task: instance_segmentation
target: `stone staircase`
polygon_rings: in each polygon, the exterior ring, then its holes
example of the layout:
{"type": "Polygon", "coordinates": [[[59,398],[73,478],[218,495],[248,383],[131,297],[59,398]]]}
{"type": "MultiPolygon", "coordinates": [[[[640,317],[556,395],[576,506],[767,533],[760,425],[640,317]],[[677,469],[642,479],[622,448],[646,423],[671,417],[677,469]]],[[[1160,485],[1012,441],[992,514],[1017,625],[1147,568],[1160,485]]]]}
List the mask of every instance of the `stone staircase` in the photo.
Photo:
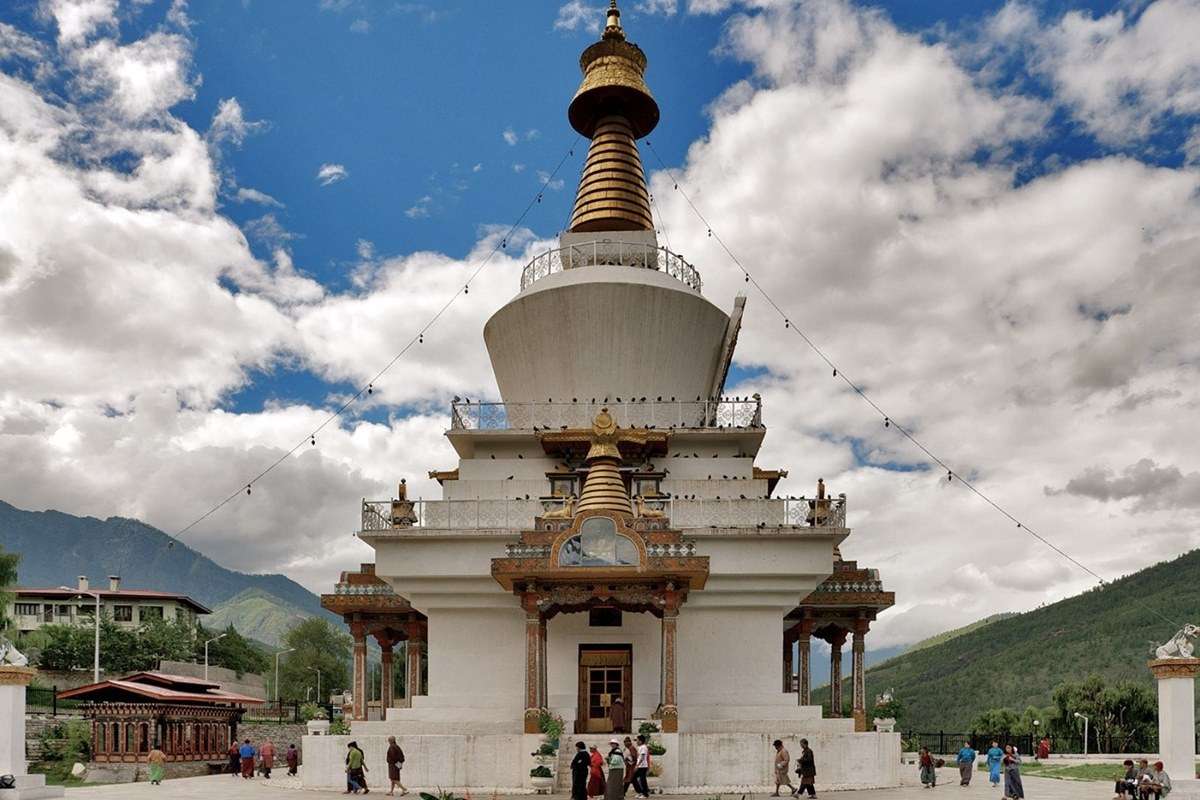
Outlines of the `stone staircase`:
{"type": "Polygon", "coordinates": [[[555,786],[556,793],[569,793],[571,788],[571,779],[570,764],[576,751],[575,744],[577,737],[573,734],[563,733],[560,739],[557,764],[555,770],[556,781],[555,786]]]}

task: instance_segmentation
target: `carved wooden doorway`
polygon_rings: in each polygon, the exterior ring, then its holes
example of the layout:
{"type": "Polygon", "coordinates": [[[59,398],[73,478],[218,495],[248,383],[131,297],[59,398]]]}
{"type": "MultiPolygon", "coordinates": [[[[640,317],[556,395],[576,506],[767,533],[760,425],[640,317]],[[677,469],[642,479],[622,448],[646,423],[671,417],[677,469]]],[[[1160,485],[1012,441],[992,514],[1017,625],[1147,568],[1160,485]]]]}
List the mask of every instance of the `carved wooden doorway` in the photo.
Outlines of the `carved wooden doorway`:
{"type": "Polygon", "coordinates": [[[627,644],[615,645],[580,645],[578,702],[576,733],[606,733],[614,731],[611,709],[615,700],[620,696],[625,708],[625,722],[627,727],[631,715],[632,697],[632,646],[627,644]]]}

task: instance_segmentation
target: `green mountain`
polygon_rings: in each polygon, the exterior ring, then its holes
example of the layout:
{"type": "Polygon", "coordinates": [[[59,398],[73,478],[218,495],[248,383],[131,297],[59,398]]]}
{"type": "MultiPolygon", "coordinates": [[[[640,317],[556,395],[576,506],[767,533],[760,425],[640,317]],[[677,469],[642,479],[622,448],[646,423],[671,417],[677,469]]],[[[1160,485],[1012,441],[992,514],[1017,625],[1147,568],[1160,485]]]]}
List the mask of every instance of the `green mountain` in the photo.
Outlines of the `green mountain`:
{"type": "Polygon", "coordinates": [[[958,637],[975,631],[983,627],[1002,620],[1017,616],[1016,612],[1001,612],[961,627],[950,630],[930,637],[910,646],[905,652],[910,653],[947,642],[958,637]]]}
{"type": "Polygon", "coordinates": [[[312,614],[273,595],[260,589],[248,588],[231,598],[220,603],[204,621],[205,628],[220,631],[232,624],[239,633],[273,648],[279,647],[286,631],[312,614]]]}
{"type": "Polygon", "coordinates": [[[1128,679],[1150,686],[1154,682],[1145,664],[1152,656],[1152,645],[1167,641],[1186,623],[1200,617],[1200,549],[1161,563],[1081,594],[1028,612],[969,627],[948,640],[914,648],[867,671],[869,696],[891,687],[906,709],[903,728],[915,731],[968,731],[973,718],[987,709],[1005,707],[1020,713],[1028,706],[1048,706],[1054,687],[1065,681],[1077,681],[1096,673],[1110,683],[1128,679]]]}
{"type": "Polygon", "coordinates": [[[201,618],[205,627],[225,626],[231,621],[243,635],[269,642],[277,641],[282,621],[299,617],[325,615],[340,622],[339,618],[322,609],[318,597],[291,579],[279,574],[247,574],[227,569],[184,544],[172,540],[166,533],[136,520],[114,517],[103,520],[92,517],[79,517],[57,511],[29,512],[0,501],[0,544],[6,551],[19,553],[18,585],[31,587],[74,586],[78,575],[87,575],[93,586],[107,586],[107,575],[121,575],[122,588],[164,590],[185,594],[214,610],[224,608],[221,615],[201,618]]]}

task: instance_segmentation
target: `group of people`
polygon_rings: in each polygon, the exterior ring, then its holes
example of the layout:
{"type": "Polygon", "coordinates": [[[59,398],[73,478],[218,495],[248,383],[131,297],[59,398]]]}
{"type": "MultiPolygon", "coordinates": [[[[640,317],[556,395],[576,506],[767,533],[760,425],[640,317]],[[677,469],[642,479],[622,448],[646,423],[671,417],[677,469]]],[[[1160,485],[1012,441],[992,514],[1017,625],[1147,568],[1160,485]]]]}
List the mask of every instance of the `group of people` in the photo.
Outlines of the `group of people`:
{"type": "Polygon", "coordinates": [[[809,746],[808,740],[802,738],[800,742],[801,754],[797,761],[795,771],[799,779],[799,787],[792,786],[789,776],[791,756],[781,740],[775,740],[772,745],[775,751],[774,767],[775,787],[774,797],[780,796],[780,790],[783,785],[788,786],[791,795],[798,797],[805,792],[811,798],[815,798],[815,779],[816,773],[814,753],[809,746]]]}
{"type": "MultiPolygon", "coordinates": [[[[350,741],[347,746],[347,754],[345,760],[346,788],[343,794],[370,794],[365,774],[370,771],[366,764],[365,752],[358,746],[357,741],[350,741]]],[[[394,736],[388,736],[388,747],[385,756],[390,786],[387,796],[394,796],[398,787],[401,795],[406,795],[408,791],[401,781],[401,771],[406,758],[394,736]]]]}
{"type": "MultiPolygon", "coordinates": [[[[990,784],[994,787],[999,786],[1003,778],[1003,797],[1007,800],[1024,800],[1024,791],[1020,771],[1021,757],[1016,747],[1010,744],[1001,749],[997,741],[993,741],[986,754],[986,762],[988,767],[990,784]]],[[[970,786],[979,753],[967,741],[957,754],[955,759],[960,775],[960,786],[970,786]]],[[[927,747],[921,747],[918,762],[920,779],[924,788],[933,789],[937,782],[937,767],[942,766],[942,760],[934,757],[927,747]]]]}
{"type": "Polygon", "coordinates": [[[1171,791],[1172,786],[1170,777],[1165,770],[1163,762],[1159,761],[1150,767],[1147,759],[1141,759],[1136,766],[1132,760],[1127,759],[1122,763],[1125,768],[1124,774],[1117,778],[1114,790],[1114,800],[1126,798],[1130,800],[1147,800],[1152,797],[1159,800],[1171,791]]]}
{"type": "Polygon", "coordinates": [[[617,800],[624,797],[631,786],[637,798],[648,798],[650,793],[647,777],[651,768],[651,756],[646,735],[638,735],[636,743],[627,735],[623,740],[610,738],[608,754],[602,754],[596,745],[589,747],[582,741],[576,742],[576,753],[570,765],[572,781],[571,800],[586,800],[590,798],[603,797],[607,800],[617,800]]]}
{"type": "MultiPolygon", "coordinates": [[[[237,741],[232,742],[227,753],[229,761],[227,771],[235,777],[239,776],[245,779],[252,779],[257,769],[266,779],[270,779],[276,756],[276,748],[269,738],[257,749],[247,737],[240,745],[237,741]]],[[[299,764],[299,751],[293,743],[289,745],[284,757],[288,768],[288,775],[296,776],[299,764]]]]}

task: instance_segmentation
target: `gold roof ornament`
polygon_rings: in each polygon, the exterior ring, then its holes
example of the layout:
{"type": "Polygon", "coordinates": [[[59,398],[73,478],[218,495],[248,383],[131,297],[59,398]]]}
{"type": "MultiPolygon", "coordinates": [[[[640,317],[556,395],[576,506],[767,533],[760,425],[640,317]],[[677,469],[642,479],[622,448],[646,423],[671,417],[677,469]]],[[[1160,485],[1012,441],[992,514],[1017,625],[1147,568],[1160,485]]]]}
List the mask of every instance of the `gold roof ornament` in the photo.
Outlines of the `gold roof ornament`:
{"type": "Polygon", "coordinates": [[[614,420],[606,408],[600,411],[593,422],[591,447],[587,455],[588,470],[578,503],[574,510],[575,515],[585,511],[599,510],[616,512],[633,517],[633,507],[619,468],[621,459],[617,445],[618,429],[614,420]]]}
{"type": "Polygon", "coordinates": [[[585,49],[580,59],[583,80],[568,109],[568,117],[573,129],[592,140],[578,190],[570,226],[571,232],[653,230],[649,196],[635,139],[647,136],[659,121],[659,108],[644,80],[646,56],[638,46],[626,40],[616,0],[612,0],[601,40],[585,49]]]}

